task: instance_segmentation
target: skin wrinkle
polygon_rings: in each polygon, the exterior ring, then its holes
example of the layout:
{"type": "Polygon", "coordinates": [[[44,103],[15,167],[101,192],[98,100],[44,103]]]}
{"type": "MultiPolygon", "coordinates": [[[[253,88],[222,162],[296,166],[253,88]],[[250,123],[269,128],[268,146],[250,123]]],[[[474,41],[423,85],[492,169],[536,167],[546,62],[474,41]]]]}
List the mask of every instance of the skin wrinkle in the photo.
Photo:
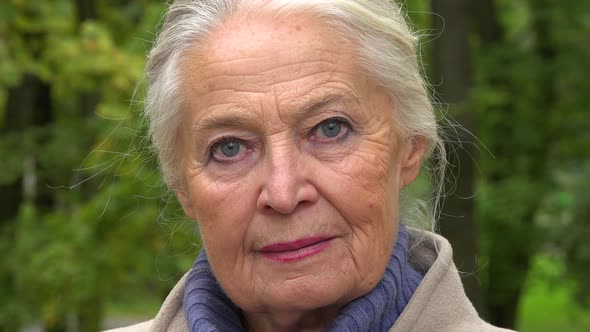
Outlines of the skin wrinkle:
{"type": "MultiPolygon", "coordinates": [[[[248,115],[236,114],[235,110],[236,111],[240,111],[243,107],[241,104],[233,102],[224,102],[224,103],[207,106],[203,106],[204,111],[207,111],[211,113],[218,113],[220,112],[215,112],[217,108],[224,109],[228,113],[227,117],[232,117],[237,119],[242,117],[246,120],[248,115]],[[236,105],[236,108],[227,108],[226,105],[236,105]]],[[[295,113],[297,117],[301,117],[310,111],[305,108],[297,105],[294,107],[287,107],[287,109],[291,109],[295,110],[299,109],[303,109],[303,111],[291,111],[288,113],[295,113]]],[[[210,129],[208,125],[201,125],[200,122],[207,122],[207,118],[201,120],[193,126],[197,131],[200,130],[210,129]]],[[[327,82],[322,82],[322,87],[328,88],[329,86],[327,82]]],[[[250,93],[258,93],[263,94],[264,92],[251,91],[250,93]]],[[[216,115],[216,117],[223,117],[223,113],[220,115],[216,115]]],[[[229,90],[222,90],[222,92],[233,91],[228,89],[229,90]]],[[[356,96],[352,96],[351,99],[356,99],[356,96]]],[[[338,95],[340,93],[334,92],[334,95],[338,95]]],[[[346,88],[350,89],[351,87],[347,86],[346,88]]],[[[354,103],[358,105],[358,101],[354,103]]],[[[233,92],[237,92],[234,89],[233,92]]],[[[342,98],[345,98],[344,94],[342,98]]]]}
{"type": "Polygon", "coordinates": [[[335,52],[329,49],[319,49],[311,53],[304,54],[305,56],[316,55],[320,55],[321,59],[306,60],[286,61],[279,66],[266,66],[270,68],[260,68],[254,69],[252,65],[262,66],[268,63],[272,64],[272,62],[276,57],[287,53],[292,54],[297,52],[292,50],[286,51],[281,49],[277,53],[270,56],[254,57],[240,57],[232,59],[212,60],[206,60],[201,62],[203,66],[211,67],[209,68],[220,71],[220,78],[224,75],[235,76],[256,76],[262,74],[268,74],[275,71],[288,70],[292,67],[298,67],[302,65],[317,65],[319,68],[300,68],[300,70],[325,70],[333,67],[338,63],[329,56],[337,56],[339,52],[335,52]],[[243,65],[244,67],[235,71],[231,71],[226,70],[228,65],[243,65]]]}
{"type": "MultiPolygon", "coordinates": [[[[327,59],[303,61],[299,61],[291,63],[287,63],[277,67],[259,70],[253,70],[248,67],[249,63],[247,62],[254,62],[258,63],[272,61],[277,55],[270,57],[250,58],[246,58],[223,60],[217,61],[205,62],[201,65],[211,67],[212,69],[224,69],[227,65],[234,64],[237,62],[244,62],[245,72],[231,72],[218,74],[218,78],[222,78],[238,76],[257,76],[263,74],[269,74],[278,71],[287,71],[291,69],[291,67],[299,67],[302,65],[319,65],[319,68],[310,68],[319,72],[319,71],[335,67],[337,63],[327,59]],[[219,66],[219,68],[214,67],[219,66]]],[[[308,68],[299,68],[299,70],[311,70],[308,68]]]]}
{"type": "MultiPolygon", "coordinates": [[[[254,126],[249,125],[250,122],[255,123],[260,121],[255,119],[251,120],[249,119],[250,115],[239,115],[240,108],[227,107],[230,103],[226,103],[219,108],[224,109],[224,113],[215,112],[219,115],[203,119],[193,126],[193,129],[196,134],[203,132],[209,129],[215,129],[218,127],[244,127],[253,128],[254,126]],[[229,111],[225,111],[225,109],[229,109],[229,111]]],[[[312,127],[319,122],[317,119],[314,120],[313,116],[322,116],[314,113],[321,112],[321,107],[317,107],[313,110],[313,105],[310,106],[301,108],[304,110],[298,112],[294,111],[291,113],[295,113],[294,118],[299,119],[306,120],[303,118],[306,113],[310,117],[313,123],[312,127]]],[[[331,103],[327,103],[326,107],[334,103],[333,107],[338,108],[342,102],[353,103],[355,102],[347,100],[350,98],[342,94],[327,95],[324,100],[337,99],[331,103]]],[[[211,110],[216,109],[217,107],[208,109],[211,110]]],[[[282,122],[286,122],[284,118],[282,122]]],[[[356,102],[354,107],[357,107],[356,102]]]]}
{"type": "Polygon", "coordinates": [[[412,180],[413,168],[400,167],[403,158],[422,153],[397,138],[390,99],[385,90],[375,85],[360,68],[351,52],[353,46],[306,17],[293,17],[289,23],[280,24],[271,20],[261,20],[235,28],[228,22],[223,29],[213,32],[205,45],[187,56],[184,63],[183,78],[186,101],[183,105],[180,152],[184,159],[182,172],[184,187],[176,192],[187,215],[198,221],[212,269],[225,292],[243,311],[249,326],[257,331],[275,331],[322,330],[334,317],[342,306],[371,290],[383,274],[397,233],[397,211],[398,189],[412,180]],[[293,263],[273,262],[259,253],[259,249],[269,244],[294,240],[317,235],[333,236],[328,248],[321,253],[293,263]],[[221,163],[209,158],[205,152],[213,139],[232,135],[244,141],[246,152],[233,162],[221,163]],[[318,123],[335,116],[349,119],[352,127],[345,138],[320,144],[314,141],[318,123]],[[305,108],[332,95],[344,95],[342,99],[310,111],[305,108]],[[261,54],[274,54],[272,61],[239,61],[240,57],[251,59],[267,59],[261,54]],[[205,119],[218,118],[205,127],[205,119]],[[299,31],[292,32],[293,24],[302,27],[299,31]],[[246,72],[250,75],[233,75],[246,72]]]}
{"type": "MultiPolygon", "coordinates": [[[[320,80],[321,85],[326,88],[331,88],[335,90],[340,90],[349,92],[354,88],[348,85],[345,85],[340,82],[334,83],[337,85],[343,85],[343,87],[334,87],[330,86],[330,81],[320,80]]],[[[218,107],[229,104],[233,104],[228,102],[222,103],[214,103],[214,105],[200,105],[201,108],[206,111],[213,111],[215,107],[218,107]]],[[[238,91],[234,89],[224,89],[218,90],[218,89],[210,93],[211,95],[216,94],[230,92],[241,92],[243,91],[238,91]]],[[[259,92],[261,91],[248,90],[244,90],[245,93],[254,94],[264,94],[266,91],[259,92]]],[[[351,96],[351,98],[355,99],[359,98],[356,96],[351,96]]],[[[302,108],[297,105],[291,108],[302,108]]],[[[336,91],[334,94],[338,94],[336,91]]],[[[193,91],[194,96],[195,91],[193,91]]],[[[212,101],[215,102],[215,99],[212,101]]],[[[292,107],[288,107],[289,109],[292,107]]],[[[185,106],[188,107],[190,106],[185,106]]]]}

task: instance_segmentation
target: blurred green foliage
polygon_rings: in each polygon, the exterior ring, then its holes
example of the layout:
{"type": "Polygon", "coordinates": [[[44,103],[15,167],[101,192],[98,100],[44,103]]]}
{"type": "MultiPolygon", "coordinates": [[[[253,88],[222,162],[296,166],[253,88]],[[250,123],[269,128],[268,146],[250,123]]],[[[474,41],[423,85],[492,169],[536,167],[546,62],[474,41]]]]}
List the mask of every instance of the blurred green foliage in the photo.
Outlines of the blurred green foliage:
{"type": "Polygon", "coordinates": [[[116,295],[141,292],[163,299],[177,278],[188,269],[198,245],[195,226],[184,219],[176,203],[164,189],[145,132],[145,121],[140,117],[142,73],[146,54],[165,5],[158,1],[29,1],[9,0],[0,3],[0,156],[0,191],[5,199],[0,210],[0,248],[5,254],[0,257],[0,330],[13,331],[32,321],[40,321],[49,330],[63,330],[66,318],[73,316],[83,331],[98,331],[105,301],[116,295]]]}
{"type": "Polygon", "coordinates": [[[476,76],[473,94],[473,108],[476,112],[477,135],[489,152],[480,153],[477,160],[481,173],[478,179],[477,220],[480,227],[482,278],[487,294],[486,301],[493,321],[508,319],[510,314],[503,311],[507,303],[518,303],[534,258],[540,253],[550,254],[566,262],[561,278],[576,282],[576,297],[580,305],[587,305],[590,294],[586,279],[590,272],[588,233],[588,185],[590,158],[590,101],[583,95],[590,90],[590,66],[580,65],[590,60],[590,2],[537,0],[539,1],[496,1],[496,8],[502,34],[495,40],[480,39],[474,42],[476,76]]]}
{"type": "MultiPolygon", "coordinates": [[[[177,203],[163,185],[146,135],[145,120],[141,117],[144,62],[165,6],[158,0],[114,1],[98,0],[7,0],[0,2],[0,222],[0,300],[0,331],[13,331],[38,320],[50,331],[62,331],[73,316],[81,331],[97,331],[107,302],[141,294],[162,299],[178,278],[188,269],[199,248],[197,228],[184,217],[177,203]]],[[[494,2],[503,34],[491,43],[473,35],[474,83],[470,108],[476,116],[477,137],[485,144],[474,160],[479,168],[476,202],[479,228],[481,277],[491,309],[506,302],[511,291],[522,294],[530,270],[542,272],[546,256],[561,264],[550,276],[537,278],[567,283],[568,306],[587,306],[590,292],[586,278],[590,273],[590,228],[588,224],[590,201],[590,100],[586,95],[590,88],[590,1],[498,0],[494,2]]],[[[428,0],[405,1],[406,8],[422,34],[428,34],[432,18],[428,0]]],[[[525,310],[522,316],[531,319],[535,311],[525,310]]],[[[531,288],[549,292],[538,285],[531,288]]],[[[423,49],[428,52],[428,37],[423,49]]]]}

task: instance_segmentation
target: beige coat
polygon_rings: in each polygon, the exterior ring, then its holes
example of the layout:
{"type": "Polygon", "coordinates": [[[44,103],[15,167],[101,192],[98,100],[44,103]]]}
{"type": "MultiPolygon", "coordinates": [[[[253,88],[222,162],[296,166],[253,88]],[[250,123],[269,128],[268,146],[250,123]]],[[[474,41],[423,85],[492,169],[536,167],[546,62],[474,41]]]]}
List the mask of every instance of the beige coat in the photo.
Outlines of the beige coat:
{"type": "MultiPolygon", "coordinates": [[[[410,261],[417,270],[426,272],[425,276],[406,307],[399,318],[389,331],[394,332],[419,332],[423,331],[452,332],[470,332],[477,331],[494,332],[509,331],[504,329],[497,328],[487,323],[480,318],[473,306],[466,296],[457,270],[452,260],[452,249],[448,241],[442,237],[433,233],[409,229],[411,237],[410,244],[410,261]]],[[[186,274],[174,288],[168,296],[155,318],[146,322],[124,328],[109,331],[111,332],[188,332],[187,324],[185,320],[183,306],[183,292],[186,274]]]]}

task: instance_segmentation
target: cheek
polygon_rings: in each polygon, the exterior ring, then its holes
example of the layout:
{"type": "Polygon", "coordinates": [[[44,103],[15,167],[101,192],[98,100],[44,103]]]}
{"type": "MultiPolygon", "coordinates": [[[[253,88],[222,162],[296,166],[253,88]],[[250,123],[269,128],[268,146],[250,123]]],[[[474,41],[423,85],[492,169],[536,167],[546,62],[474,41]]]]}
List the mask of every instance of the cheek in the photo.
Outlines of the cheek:
{"type": "Polygon", "coordinates": [[[396,183],[398,176],[398,168],[393,163],[393,157],[386,146],[378,145],[383,149],[359,149],[345,158],[339,163],[327,166],[321,165],[322,172],[318,177],[318,185],[321,189],[323,195],[339,212],[347,223],[351,232],[349,243],[352,253],[359,256],[357,261],[368,263],[356,268],[362,273],[367,273],[375,270],[374,267],[386,264],[382,259],[388,259],[398,222],[398,195],[396,183]],[[376,261],[371,261],[371,256],[376,261]]]}
{"type": "Polygon", "coordinates": [[[385,154],[381,157],[373,153],[356,153],[349,156],[340,163],[331,167],[323,167],[322,173],[319,177],[324,185],[321,193],[340,214],[346,223],[350,232],[346,239],[346,257],[353,258],[349,274],[355,277],[354,295],[359,295],[368,292],[381,278],[388,262],[394,242],[398,223],[397,206],[397,192],[394,187],[396,168],[392,167],[385,154]]]}
{"type": "Polygon", "coordinates": [[[210,252],[215,252],[228,257],[235,257],[236,252],[242,249],[245,243],[247,230],[254,211],[256,196],[247,180],[223,183],[201,178],[195,178],[191,184],[191,196],[194,201],[197,220],[206,247],[211,248],[210,252]]]}
{"type": "Polygon", "coordinates": [[[333,204],[351,212],[358,211],[358,215],[375,216],[376,212],[389,210],[391,204],[397,197],[395,189],[397,178],[397,167],[393,166],[393,161],[388,152],[383,150],[376,152],[377,149],[359,149],[337,163],[328,165],[322,165],[322,173],[318,178],[318,185],[331,200],[333,204]]]}

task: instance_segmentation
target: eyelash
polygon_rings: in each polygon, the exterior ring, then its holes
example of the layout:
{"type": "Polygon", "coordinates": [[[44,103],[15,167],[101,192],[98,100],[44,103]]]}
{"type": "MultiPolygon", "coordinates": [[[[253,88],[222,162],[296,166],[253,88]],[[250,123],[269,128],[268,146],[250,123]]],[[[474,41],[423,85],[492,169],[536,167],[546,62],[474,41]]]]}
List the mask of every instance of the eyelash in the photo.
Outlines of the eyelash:
{"type": "MultiPolygon", "coordinates": [[[[324,120],[314,126],[308,135],[308,139],[314,144],[321,145],[340,142],[346,139],[352,131],[352,127],[350,123],[347,119],[340,117],[333,117],[324,120]],[[342,126],[341,132],[335,138],[318,138],[316,134],[321,128],[321,126],[332,121],[337,122],[342,126]]],[[[243,152],[239,152],[240,155],[245,155],[252,148],[248,146],[247,142],[234,136],[224,136],[217,139],[211,144],[207,152],[210,160],[221,163],[229,163],[241,160],[244,157],[235,159],[219,157],[215,155],[216,150],[223,144],[232,141],[236,141],[239,145],[247,150],[243,152]]]]}
{"type": "Polygon", "coordinates": [[[314,126],[309,135],[309,139],[313,141],[313,143],[320,144],[326,144],[343,141],[349,136],[352,130],[352,127],[349,120],[341,117],[333,117],[324,120],[315,126],[314,126]],[[314,136],[320,129],[321,131],[321,126],[327,123],[332,121],[337,122],[342,126],[342,133],[339,133],[339,135],[333,138],[323,139],[314,138],[314,136]]]}
{"type": "Polygon", "coordinates": [[[228,163],[238,161],[231,158],[221,158],[215,155],[216,150],[223,144],[231,141],[235,141],[242,147],[243,147],[247,150],[243,152],[238,152],[242,155],[248,152],[250,149],[245,142],[245,141],[234,136],[224,136],[214,141],[209,147],[208,152],[209,160],[213,160],[220,163],[228,163]]]}

